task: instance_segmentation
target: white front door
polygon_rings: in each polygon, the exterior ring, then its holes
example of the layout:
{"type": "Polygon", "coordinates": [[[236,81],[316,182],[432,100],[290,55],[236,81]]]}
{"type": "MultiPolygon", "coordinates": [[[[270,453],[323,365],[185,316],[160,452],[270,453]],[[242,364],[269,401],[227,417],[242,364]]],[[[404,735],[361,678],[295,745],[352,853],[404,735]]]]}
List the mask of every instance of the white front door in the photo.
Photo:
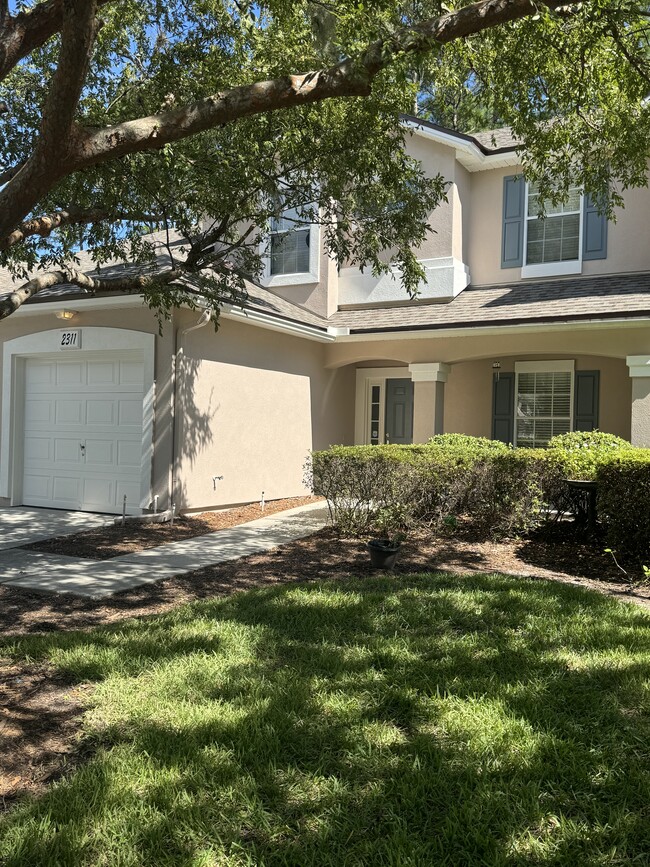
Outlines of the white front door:
{"type": "Polygon", "coordinates": [[[25,505],[121,513],[125,494],[129,511],[140,506],[143,423],[144,367],[141,353],[121,352],[52,359],[27,358],[25,369],[24,438],[22,501],[25,505]]]}

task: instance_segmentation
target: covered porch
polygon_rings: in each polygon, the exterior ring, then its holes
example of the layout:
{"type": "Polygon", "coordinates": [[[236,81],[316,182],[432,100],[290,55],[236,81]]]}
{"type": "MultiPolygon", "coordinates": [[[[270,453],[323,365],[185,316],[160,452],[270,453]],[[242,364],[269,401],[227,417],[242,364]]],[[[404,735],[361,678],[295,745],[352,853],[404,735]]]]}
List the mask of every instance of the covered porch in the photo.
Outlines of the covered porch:
{"type": "Polygon", "coordinates": [[[356,380],[354,414],[356,444],[422,443],[438,433],[460,433],[497,439],[524,447],[543,447],[552,436],[572,430],[599,429],[619,436],[639,446],[650,447],[650,328],[634,323],[586,323],[575,326],[518,327],[505,325],[497,329],[458,329],[416,334],[386,335],[378,340],[376,335],[350,336],[328,348],[328,367],[354,367],[356,380]]]}

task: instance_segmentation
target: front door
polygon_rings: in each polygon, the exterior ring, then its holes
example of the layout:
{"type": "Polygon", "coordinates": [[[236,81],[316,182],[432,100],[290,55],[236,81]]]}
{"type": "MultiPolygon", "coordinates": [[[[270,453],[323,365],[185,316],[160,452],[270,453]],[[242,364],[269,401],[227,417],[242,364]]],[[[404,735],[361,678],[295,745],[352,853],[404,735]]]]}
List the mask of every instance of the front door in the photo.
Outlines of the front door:
{"type": "Polygon", "coordinates": [[[385,441],[386,443],[411,444],[413,436],[413,382],[409,379],[386,379],[385,441]]]}

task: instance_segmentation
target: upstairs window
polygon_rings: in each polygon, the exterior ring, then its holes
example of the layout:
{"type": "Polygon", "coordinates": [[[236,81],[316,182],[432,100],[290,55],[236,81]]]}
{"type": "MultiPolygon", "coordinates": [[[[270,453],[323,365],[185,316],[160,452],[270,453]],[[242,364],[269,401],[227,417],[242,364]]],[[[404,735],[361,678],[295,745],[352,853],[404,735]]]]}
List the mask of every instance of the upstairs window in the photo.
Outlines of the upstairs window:
{"type": "Polygon", "coordinates": [[[605,214],[600,213],[592,198],[575,186],[569,190],[566,202],[556,206],[547,202],[543,219],[538,218],[540,201],[537,186],[525,183],[523,175],[504,176],[502,214],[501,268],[521,268],[521,278],[534,278],[577,274],[581,273],[583,261],[603,259],[607,258],[607,220],[605,214]]]}
{"type": "Polygon", "coordinates": [[[311,227],[299,214],[297,209],[287,209],[279,219],[273,219],[271,226],[270,251],[270,272],[271,276],[288,274],[307,273],[310,269],[310,245],[311,227]]]}
{"type": "Polygon", "coordinates": [[[527,200],[527,223],[526,266],[550,263],[578,261],[580,257],[581,213],[581,191],[577,188],[571,188],[566,202],[555,206],[547,203],[544,219],[539,218],[540,197],[536,185],[529,185],[527,200]]]}
{"type": "Polygon", "coordinates": [[[311,204],[303,207],[288,208],[283,211],[280,216],[271,220],[268,238],[260,245],[260,253],[264,261],[264,270],[261,280],[263,286],[287,286],[318,283],[320,279],[320,228],[316,217],[312,217],[313,212],[318,213],[315,205],[311,204]]]}

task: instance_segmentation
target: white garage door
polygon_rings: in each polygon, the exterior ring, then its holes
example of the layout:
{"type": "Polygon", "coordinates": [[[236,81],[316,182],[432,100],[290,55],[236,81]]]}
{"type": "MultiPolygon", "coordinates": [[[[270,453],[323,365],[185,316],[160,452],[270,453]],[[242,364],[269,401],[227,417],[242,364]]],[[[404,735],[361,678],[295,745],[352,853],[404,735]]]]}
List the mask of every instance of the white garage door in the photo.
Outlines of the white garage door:
{"type": "Polygon", "coordinates": [[[25,375],[23,504],[27,505],[117,513],[121,512],[124,494],[131,509],[140,505],[143,417],[144,363],[138,356],[121,353],[119,357],[113,354],[50,360],[30,359],[26,361],[25,375]]]}

